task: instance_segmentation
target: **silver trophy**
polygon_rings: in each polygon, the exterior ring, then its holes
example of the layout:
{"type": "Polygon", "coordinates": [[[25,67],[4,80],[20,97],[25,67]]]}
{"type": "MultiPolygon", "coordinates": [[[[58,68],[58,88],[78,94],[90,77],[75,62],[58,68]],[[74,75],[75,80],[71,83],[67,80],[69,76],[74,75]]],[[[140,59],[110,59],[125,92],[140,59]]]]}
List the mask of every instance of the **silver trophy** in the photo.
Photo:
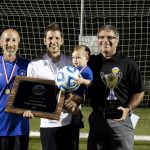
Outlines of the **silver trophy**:
{"type": "Polygon", "coordinates": [[[108,96],[106,100],[105,101],[104,114],[103,112],[104,118],[109,119],[118,119],[122,117],[122,111],[117,109],[117,107],[121,106],[121,104],[118,98],[116,97],[114,89],[118,87],[117,86],[121,79],[122,75],[122,73],[120,72],[116,73],[104,74],[102,71],[100,74],[102,80],[105,84],[107,88],[109,88],[110,91],[108,96]]]}

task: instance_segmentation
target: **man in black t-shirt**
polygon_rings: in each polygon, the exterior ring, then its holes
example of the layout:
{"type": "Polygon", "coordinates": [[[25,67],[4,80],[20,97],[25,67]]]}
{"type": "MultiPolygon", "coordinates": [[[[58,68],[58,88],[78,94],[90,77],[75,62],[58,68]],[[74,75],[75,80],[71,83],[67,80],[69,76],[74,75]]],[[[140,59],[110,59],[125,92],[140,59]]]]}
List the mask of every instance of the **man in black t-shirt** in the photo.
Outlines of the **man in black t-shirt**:
{"type": "MultiPolygon", "coordinates": [[[[100,54],[96,55],[92,55],[88,63],[89,66],[93,72],[93,81],[92,86],[90,86],[87,92],[90,100],[90,104],[93,109],[92,113],[90,114],[89,119],[90,128],[88,140],[88,150],[96,150],[100,149],[107,150],[133,150],[134,140],[134,130],[130,118],[131,110],[139,105],[142,100],[144,96],[144,86],[143,88],[140,72],[135,62],[126,56],[117,51],[117,47],[119,42],[119,34],[118,30],[114,27],[110,25],[105,25],[99,29],[97,34],[98,38],[98,43],[100,50],[100,54]],[[119,100],[119,105],[115,109],[121,112],[121,116],[118,118],[114,116],[114,118],[105,118],[106,102],[110,100],[119,100]],[[105,75],[111,75],[115,76],[116,74],[119,82],[113,81],[116,82],[116,86],[112,87],[106,81],[105,75]]],[[[115,85],[115,83],[110,82],[110,84],[115,85]]],[[[107,81],[109,80],[107,77],[107,81]]]]}

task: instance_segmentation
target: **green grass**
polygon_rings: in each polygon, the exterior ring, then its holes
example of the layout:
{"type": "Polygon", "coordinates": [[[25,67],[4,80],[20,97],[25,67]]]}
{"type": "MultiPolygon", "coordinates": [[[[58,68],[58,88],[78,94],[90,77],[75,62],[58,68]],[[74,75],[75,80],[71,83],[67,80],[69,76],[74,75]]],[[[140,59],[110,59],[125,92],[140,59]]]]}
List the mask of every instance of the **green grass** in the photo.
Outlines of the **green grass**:
{"type": "Polygon", "coordinates": [[[150,123],[150,109],[148,108],[138,108],[134,110],[134,113],[138,115],[140,117],[136,127],[135,130],[135,134],[138,135],[150,135],[150,127],[149,129],[150,123]]]}
{"type": "MultiPolygon", "coordinates": [[[[134,150],[149,150],[150,148],[150,142],[144,141],[135,141],[134,148],[134,150]]],[[[30,138],[29,149],[30,150],[41,150],[41,146],[40,139],[38,138],[30,138]]],[[[80,139],[80,141],[79,150],[86,150],[87,144],[87,139],[80,139]]]]}
{"type": "MultiPolygon", "coordinates": [[[[134,110],[134,113],[140,117],[139,121],[135,129],[135,135],[150,135],[150,131],[149,127],[150,123],[150,109],[148,108],[138,108],[134,110]]],[[[82,130],[81,128],[81,132],[88,132],[89,130],[88,121],[88,117],[91,111],[91,108],[89,107],[84,107],[86,106],[82,107],[82,110],[84,117],[83,119],[85,127],[82,130]]],[[[41,145],[39,137],[35,138],[34,137],[30,137],[29,148],[29,150],[41,150],[41,145]]],[[[146,141],[135,141],[134,148],[134,150],[149,150],[150,148],[150,142],[146,141]]],[[[39,131],[40,121],[40,119],[38,118],[33,118],[35,119],[31,119],[30,122],[31,130],[34,131],[39,131]]],[[[86,150],[87,140],[88,139],[80,139],[80,150],[86,150]]]]}
{"type": "Polygon", "coordinates": [[[37,137],[30,137],[29,144],[29,150],[42,150],[41,145],[40,138],[39,137],[35,138],[37,137]]]}
{"type": "Polygon", "coordinates": [[[83,119],[84,125],[85,127],[81,129],[81,132],[88,132],[89,130],[88,118],[90,113],[91,113],[92,109],[93,108],[84,106],[83,108],[82,106],[83,119]]]}
{"type": "Polygon", "coordinates": [[[39,131],[40,123],[40,119],[38,118],[34,118],[30,119],[30,130],[33,131],[39,131]]]}
{"type": "Polygon", "coordinates": [[[135,141],[134,148],[134,150],[149,150],[150,148],[150,142],[146,141],[135,141]]]}

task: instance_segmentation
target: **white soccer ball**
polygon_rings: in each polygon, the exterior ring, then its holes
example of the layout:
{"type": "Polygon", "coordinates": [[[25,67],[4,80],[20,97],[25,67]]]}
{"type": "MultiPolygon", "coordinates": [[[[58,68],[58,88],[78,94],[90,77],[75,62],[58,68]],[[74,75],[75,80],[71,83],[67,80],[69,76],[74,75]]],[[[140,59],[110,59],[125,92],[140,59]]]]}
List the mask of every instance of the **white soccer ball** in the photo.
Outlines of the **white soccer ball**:
{"type": "Polygon", "coordinates": [[[79,87],[80,85],[75,83],[75,79],[76,81],[79,77],[80,73],[78,69],[72,66],[66,66],[64,67],[58,71],[56,78],[56,82],[55,80],[57,87],[58,85],[58,88],[64,91],[68,91],[68,92],[72,91],[76,91],[79,87]]]}

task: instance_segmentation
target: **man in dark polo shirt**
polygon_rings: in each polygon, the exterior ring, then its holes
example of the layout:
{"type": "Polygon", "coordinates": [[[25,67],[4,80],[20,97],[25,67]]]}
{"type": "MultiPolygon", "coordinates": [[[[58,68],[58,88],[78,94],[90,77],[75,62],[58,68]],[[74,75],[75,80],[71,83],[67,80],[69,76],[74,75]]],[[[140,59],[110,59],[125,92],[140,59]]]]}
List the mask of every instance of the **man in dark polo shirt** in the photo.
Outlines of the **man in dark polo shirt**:
{"type": "Polygon", "coordinates": [[[90,128],[88,140],[88,150],[133,150],[134,140],[134,131],[130,117],[131,110],[139,105],[142,100],[144,96],[144,86],[143,88],[140,72],[135,62],[126,56],[117,51],[117,47],[119,42],[119,33],[117,29],[113,26],[109,25],[104,25],[99,29],[97,34],[98,38],[98,43],[100,50],[100,54],[91,56],[88,65],[92,69],[93,73],[93,81],[92,86],[89,87],[88,93],[90,101],[90,104],[93,110],[89,117],[89,122],[90,128]],[[106,102],[109,102],[109,100],[117,102],[116,108],[117,112],[121,113],[120,117],[118,117],[117,113],[109,118],[109,114],[106,118],[107,112],[104,110],[107,110],[109,106],[106,106],[106,102]],[[113,83],[111,80],[112,77],[113,83]],[[116,76],[116,78],[113,77],[116,76]]]}

